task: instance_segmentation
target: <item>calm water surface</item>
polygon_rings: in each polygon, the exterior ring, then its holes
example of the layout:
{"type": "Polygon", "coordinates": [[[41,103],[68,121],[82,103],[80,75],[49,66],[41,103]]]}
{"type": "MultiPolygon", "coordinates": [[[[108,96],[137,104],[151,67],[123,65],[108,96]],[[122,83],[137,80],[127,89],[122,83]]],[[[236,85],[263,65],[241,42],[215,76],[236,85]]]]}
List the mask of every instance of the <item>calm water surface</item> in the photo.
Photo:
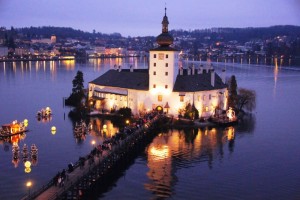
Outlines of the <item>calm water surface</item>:
{"type": "MultiPolygon", "coordinates": [[[[156,137],[152,143],[134,161],[127,169],[117,175],[117,180],[105,187],[104,192],[95,195],[95,199],[158,199],[162,198],[171,199],[300,199],[300,174],[298,170],[300,166],[299,154],[300,150],[300,138],[299,134],[300,126],[300,67],[284,67],[276,64],[269,66],[229,63],[213,63],[218,73],[225,67],[229,78],[233,73],[237,78],[238,86],[255,90],[257,95],[257,107],[253,115],[249,116],[238,126],[225,129],[207,129],[171,130],[156,137]]],[[[76,162],[79,156],[86,155],[92,148],[91,141],[96,140],[98,144],[106,137],[114,134],[117,130],[109,121],[93,119],[96,128],[91,134],[81,141],[75,139],[72,134],[73,124],[68,117],[69,107],[63,107],[63,98],[69,95],[72,87],[71,83],[78,69],[83,71],[85,84],[102,74],[115,64],[127,67],[131,65],[144,68],[148,66],[147,61],[143,59],[99,59],[83,63],[72,61],[0,63],[0,124],[8,123],[16,119],[20,121],[28,119],[30,132],[24,137],[13,139],[19,141],[19,146],[36,144],[39,150],[37,165],[31,167],[31,173],[25,173],[22,158],[18,164],[12,163],[11,143],[0,142],[0,175],[1,179],[0,194],[0,199],[19,199],[29,192],[25,185],[29,179],[34,183],[31,189],[37,189],[48,182],[56,173],[66,167],[69,162],[76,162]],[[53,117],[51,121],[45,122],[37,121],[35,115],[38,110],[49,105],[53,111],[53,117]],[[109,134],[104,136],[97,133],[104,123],[109,126],[109,134]],[[51,134],[51,126],[57,126],[57,131],[55,135],[51,134]]]]}

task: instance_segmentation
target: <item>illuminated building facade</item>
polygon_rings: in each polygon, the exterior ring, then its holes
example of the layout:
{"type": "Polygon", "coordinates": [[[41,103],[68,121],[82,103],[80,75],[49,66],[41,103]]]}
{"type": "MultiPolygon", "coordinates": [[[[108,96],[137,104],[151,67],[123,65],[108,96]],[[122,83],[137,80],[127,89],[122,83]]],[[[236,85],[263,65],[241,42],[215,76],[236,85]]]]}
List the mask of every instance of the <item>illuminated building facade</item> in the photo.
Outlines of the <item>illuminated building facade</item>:
{"type": "Polygon", "coordinates": [[[200,117],[208,117],[215,113],[216,109],[223,110],[227,110],[227,88],[225,82],[225,72],[222,72],[222,78],[216,74],[212,67],[199,67],[198,69],[192,68],[184,69],[178,65],[179,56],[179,52],[171,46],[174,40],[168,31],[168,18],[165,11],[162,23],[162,33],[156,39],[158,46],[157,48],[150,50],[149,61],[149,69],[123,69],[117,66],[89,83],[89,100],[95,109],[114,110],[129,106],[134,114],[141,114],[150,111],[159,107],[163,109],[166,113],[177,116],[180,109],[184,109],[188,103],[195,105],[199,112],[200,117]]]}

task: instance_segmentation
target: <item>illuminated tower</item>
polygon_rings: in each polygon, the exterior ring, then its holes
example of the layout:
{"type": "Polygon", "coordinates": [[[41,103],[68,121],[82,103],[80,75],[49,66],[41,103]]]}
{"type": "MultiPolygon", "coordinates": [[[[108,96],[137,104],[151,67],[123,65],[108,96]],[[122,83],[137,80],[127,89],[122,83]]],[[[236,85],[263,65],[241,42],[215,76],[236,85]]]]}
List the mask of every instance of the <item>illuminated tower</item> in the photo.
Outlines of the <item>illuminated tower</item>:
{"type": "Polygon", "coordinates": [[[53,35],[51,37],[51,41],[52,45],[54,43],[56,43],[56,37],[57,36],[53,35]]]}
{"type": "Polygon", "coordinates": [[[162,104],[168,100],[168,96],[172,93],[173,88],[178,72],[178,51],[169,45],[172,45],[174,40],[172,36],[168,33],[168,26],[169,22],[166,13],[166,7],[165,9],[165,14],[163,18],[162,25],[162,32],[158,37],[157,35],[156,41],[159,46],[157,48],[150,50],[149,65],[149,89],[152,95],[157,96],[157,102],[153,102],[156,104],[162,104]]]}

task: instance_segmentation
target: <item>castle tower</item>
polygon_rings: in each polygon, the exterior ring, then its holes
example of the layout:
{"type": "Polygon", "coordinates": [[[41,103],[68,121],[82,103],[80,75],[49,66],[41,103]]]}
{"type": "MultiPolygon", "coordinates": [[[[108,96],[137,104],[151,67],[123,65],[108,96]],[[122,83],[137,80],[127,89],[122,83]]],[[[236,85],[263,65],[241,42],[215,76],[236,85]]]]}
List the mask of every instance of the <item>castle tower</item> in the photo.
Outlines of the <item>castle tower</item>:
{"type": "Polygon", "coordinates": [[[149,90],[152,95],[157,95],[157,102],[154,103],[157,105],[163,104],[168,101],[168,96],[172,93],[174,84],[178,73],[178,51],[171,47],[174,41],[173,37],[169,34],[168,30],[168,26],[169,22],[166,13],[166,7],[165,10],[165,14],[163,18],[162,25],[162,33],[156,37],[156,41],[159,46],[157,48],[150,50],[149,65],[149,90]]]}

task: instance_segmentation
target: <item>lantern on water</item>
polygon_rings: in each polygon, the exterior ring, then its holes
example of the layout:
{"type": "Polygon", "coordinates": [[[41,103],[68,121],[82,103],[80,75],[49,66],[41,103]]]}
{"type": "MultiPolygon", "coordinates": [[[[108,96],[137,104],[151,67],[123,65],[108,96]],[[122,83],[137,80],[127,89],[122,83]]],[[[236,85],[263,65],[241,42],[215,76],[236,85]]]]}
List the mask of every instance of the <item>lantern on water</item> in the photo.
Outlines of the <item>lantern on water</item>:
{"type": "Polygon", "coordinates": [[[53,135],[56,134],[56,127],[54,126],[51,127],[51,132],[53,135]]]}
{"type": "Polygon", "coordinates": [[[25,168],[30,168],[31,166],[31,162],[30,161],[26,161],[24,164],[25,168]]]}
{"type": "Polygon", "coordinates": [[[25,167],[24,172],[26,173],[30,173],[31,172],[31,168],[29,167],[25,167]]]}
{"type": "Polygon", "coordinates": [[[25,127],[28,127],[28,119],[24,119],[23,123],[25,127]]]}

